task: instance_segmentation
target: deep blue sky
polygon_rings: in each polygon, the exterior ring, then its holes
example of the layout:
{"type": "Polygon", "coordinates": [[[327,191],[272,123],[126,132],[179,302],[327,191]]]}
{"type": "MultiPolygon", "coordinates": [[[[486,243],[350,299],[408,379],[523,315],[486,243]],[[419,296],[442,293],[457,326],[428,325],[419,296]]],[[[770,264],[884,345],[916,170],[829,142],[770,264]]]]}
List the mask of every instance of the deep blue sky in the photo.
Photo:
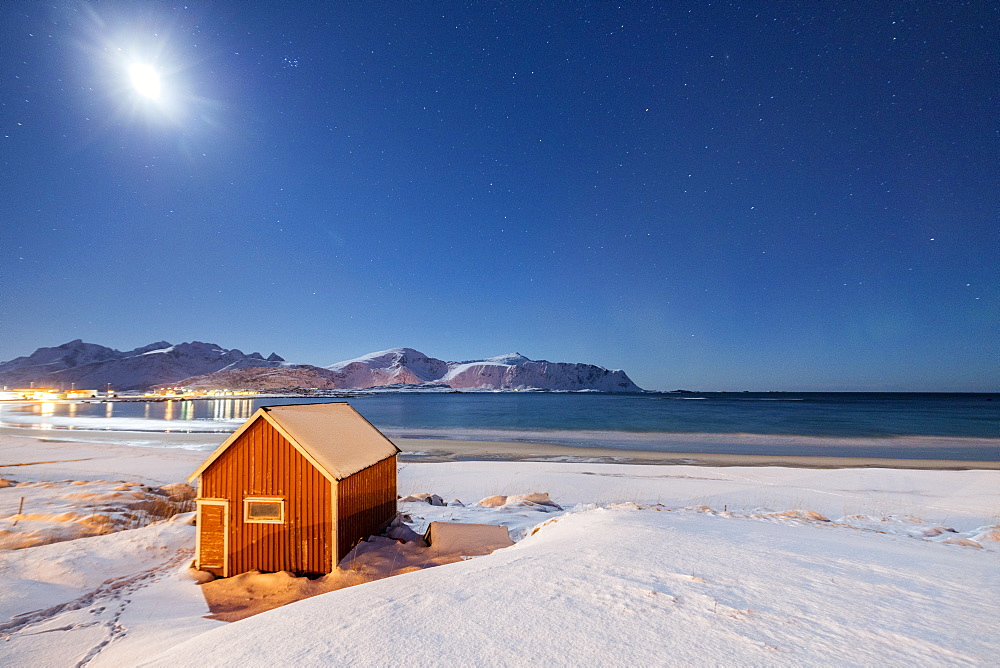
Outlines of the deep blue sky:
{"type": "Polygon", "coordinates": [[[77,338],[126,350],[157,340],[201,340],[322,365],[388,347],[407,346],[457,361],[517,351],[535,359],[587,362],[624,370],[649,389],[1000,390],[1000,188],[998,118],[1000,4],[983,2],[612,3],[602,2],[34,2],[7,0],[0,7],[0,196],[2,285],[0,360],[77,338]],[[134,62],[150,63],[162,73],[163,92],[156,102],[136,94],[126,69],[134,62]]]}

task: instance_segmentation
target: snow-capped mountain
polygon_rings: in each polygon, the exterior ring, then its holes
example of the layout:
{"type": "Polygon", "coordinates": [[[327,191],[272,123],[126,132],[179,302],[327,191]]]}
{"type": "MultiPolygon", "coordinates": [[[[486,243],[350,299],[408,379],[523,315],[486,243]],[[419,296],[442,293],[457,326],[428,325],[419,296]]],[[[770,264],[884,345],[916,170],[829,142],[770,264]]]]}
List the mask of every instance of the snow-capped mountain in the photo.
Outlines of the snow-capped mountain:
{"type": "Polygon", "coordinates": [[[447,362],[429,357],[411,348],[397,348],[368,354],[358,358],[330,365],[325,368],[337,373],[343,387],[363,388],[397,384],[411,384],[416,385],[435,382],[443,377],[450,368],[447,362]]]}
{"type": "Polygon", "coordinates": [[[575,363],[558,363],[531,360],[517,352],[484,359],[460,362],[447,362],[427,356],[411,348],[396,348],[370,354],[351,360],[330,365],[324,368],[340,374],[341,387],[373,387],[390,384],[422,384],[443,385],[458,389],[507,389],[594,390],[612,392],[642,391],[620,370],[609,370],[595,365],[575,363]]]}
{"type": "Polygon", "coordinates": [[[304,388],[329,389],[364,389],[397,385],[462,389],[503,390],[537,389],[571,391],[588,390],[611,392],[642,392],[624,372],[587,364],[534,361],[518,353],[513,353],[474,361],[448,362],[431,357],[411,348],[392,348],[322,367],[298,365],[277,369],[234,369],[186,379],[180,385],[197,389],[212,389],[228,387],[263,389],[304,388]]]}
{"type": "Polygon", "coordinates": [[[73,383],[77,388],[104,389],[109,382],[115,390],[139,390],[158,385],[175,383],[189,377],[229,369],[252,367],[271,367],[285,364],[284,360],[273,353],[268,359],[256,352],[248,355],[237,349],[228,350],[214,344],[197,341],[175,345],[162,341],[124,352],[118,350],[84,342],[78,339],[55,347],[38,349],[31,355],[0,363],[0,385],[11,387],[24,387],[32,383],[38,386],[70,387],[73,383]]]}
{"type": "Polygon", "coordinates": [[[239,388],[267,390],[288,388],[361,389],[398,385],[449,387],[459,389],[508,390],[528,389],[633,392],[641,391],[624,372],[587,364],[535,361],[517,353],[463,362],[448,362],[428,356],[411,348],[396,348],[372,353],[324,367],[288,363],[273,352],[267,359],[258,353],[245,354],[237,349],[228,350],[211,343],[193,342],[174,345],[163,341],[125,352],[77,340],[52,348],[41,348],[31,355],[0,363],[0,385],[23,387],[34,381],[36,386],[47,386],[103,389],[109,382],[115,390],[139,390],[161,385],[177,385],[198,389],[239,388]]]}
{"type": "Polygon", "coordinates": [[[77,339],[59,346],[39,348],[29,356],[17,358],[0,364],[0,375],[6,378],[10,374],[19,372],[32,379],[61,371],[68,368],[119,359],[125,356],[139,354],[163,346],[170,346],[165,341],[124,353],[120,351],[77,339]]]}
{"type": "Polygon", "coordinates": [[[622,370],[610,370],[595,365],[575,363],[555,363],[543,360],[533,361],[517,353],[513,353],[484,360],[449,364],[448,372],[438,381],[454,388],[495,388],[510,389],[533,388],[555,390],[581,390],[586,389],[610,392],[636,392],[641,391],[622,370]]]}

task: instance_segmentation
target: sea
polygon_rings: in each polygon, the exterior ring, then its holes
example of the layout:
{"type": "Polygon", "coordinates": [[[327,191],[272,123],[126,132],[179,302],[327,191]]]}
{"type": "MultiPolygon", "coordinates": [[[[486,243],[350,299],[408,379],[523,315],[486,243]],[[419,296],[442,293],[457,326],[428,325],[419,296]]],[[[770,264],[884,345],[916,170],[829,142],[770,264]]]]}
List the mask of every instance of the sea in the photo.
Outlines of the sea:
{"type": "Polygon", "coordinates": [[[0,434],[41,436],[54,440],[94,440],[95,433],[117,433],[118,441],[139,446],[164,445],[156,434],[187,434],[182,446],[211,451],[260,406],[345,400],[391,438],[532,442],[583,447],[664,452],[937,459],[972,461],[1000,461],[1000,394],[920,393],[658,393],[626,394],[530,392],[374,392],[338,399],[268,398],[236,398],[159,401],[103,401],[0,405],[0,434]]]}

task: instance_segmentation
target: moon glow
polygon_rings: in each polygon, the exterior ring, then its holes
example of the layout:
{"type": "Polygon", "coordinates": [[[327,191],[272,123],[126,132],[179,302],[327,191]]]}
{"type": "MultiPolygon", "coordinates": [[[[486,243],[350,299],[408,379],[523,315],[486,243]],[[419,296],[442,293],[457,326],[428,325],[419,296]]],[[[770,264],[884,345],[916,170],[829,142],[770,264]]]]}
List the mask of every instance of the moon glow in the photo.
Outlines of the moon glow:
{"type": "Polygon", "coordinates": [[[132,84],[136,91],[141,95],[154,100],[159,98],[161,90],[161,84],[159,75],[151,66],[143,64],[135,64],[130,67],[129,72],[132,84]]]}

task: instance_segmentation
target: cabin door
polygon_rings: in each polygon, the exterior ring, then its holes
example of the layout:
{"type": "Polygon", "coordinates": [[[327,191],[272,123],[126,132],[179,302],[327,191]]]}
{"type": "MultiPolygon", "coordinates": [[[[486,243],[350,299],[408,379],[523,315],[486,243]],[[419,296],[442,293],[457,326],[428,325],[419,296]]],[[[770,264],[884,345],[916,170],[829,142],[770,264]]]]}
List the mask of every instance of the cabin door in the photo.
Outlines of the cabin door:
{"type": "Polygon", "coordinates": [[[228,577],[229,519],[229,501],[224,499],[197,499],[196,563],[196,567],[200,570],[208,571],[217,576],[228,577]]]}

